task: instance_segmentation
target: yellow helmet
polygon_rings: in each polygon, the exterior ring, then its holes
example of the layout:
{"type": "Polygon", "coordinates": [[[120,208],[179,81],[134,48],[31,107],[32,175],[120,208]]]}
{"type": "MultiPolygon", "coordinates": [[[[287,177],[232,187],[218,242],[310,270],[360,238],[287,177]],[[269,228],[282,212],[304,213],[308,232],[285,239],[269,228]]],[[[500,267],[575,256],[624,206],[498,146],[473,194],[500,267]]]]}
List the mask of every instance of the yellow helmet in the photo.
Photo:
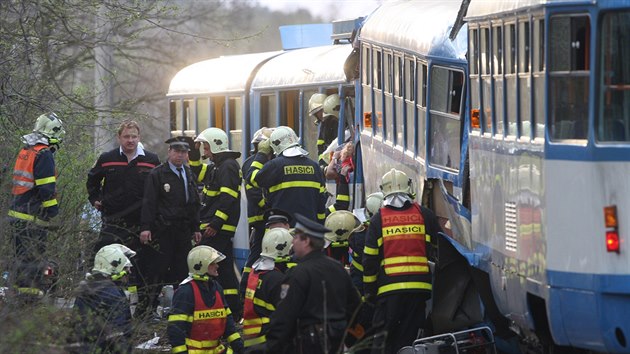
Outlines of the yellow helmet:
{"type": "Polygon", "coordinates": [[[263,235],[261,256],[264,256],[272,258],[284,257],[288,256],[292,245],[292,240],[293,238],[289,231],[289,230],[280,227],[269,230],[263,235]]]}
{"type": "Polygon", "coordinates": [[[332,231],[325,233],[325,239],[330,242],[337,242],[346,241],[353,232],[360,231],[362,228],[362,224],[353,213],[346,210],[340,210],[332,213],[325,219],[325,227],[332,231]]]}
{"type": "Polygon", "coordinates": [[[323,109],[323,104],[327,96],[325,94],[321,93],[315,93],[310,97],[309,102],[309,110],[308,115],[313,116],[318,112],[323,109]]]}
{"type": "Polygon", "coordinates": [[[262,127],[254,133],[251,142],[252,145],[257,144],[269,138],[274,130],[274,128],[272,128],[262,127]]]}
{"type": "Polygon", "coordinates": [[[131,267],[131,263],[118,244],[112,244],[102,247],[96,254],[94,260],[94,266],[92,270],[93,273],[99,273],[114,278],[119,278],[126,273],[126,268],[131,267]]]}
{"type": "Polygon", "coordinates": [[[380,187],[385,197],[395,193],[403,193],[411,195],[412,191],[412,181],[403,171],[392,169],[383,175],[381,185],[380,187]]]}
{"type": "Polygon", "coordinates": [[[188,253],[187,260],[188,267],[190,275],[199,275],[204,276],[207,272],[209,264],[220,262],[227,257],[213,248],[209,246],[196,246],[188,253]]]}
{"type": "Polygon", "coordinates": [[[384,196],[382,192],[376,192],[367,196],[366,200],[366,204],[365,207],[367,212],[370,217],[374,215],[380,208],[381,207],[384,196]]]}

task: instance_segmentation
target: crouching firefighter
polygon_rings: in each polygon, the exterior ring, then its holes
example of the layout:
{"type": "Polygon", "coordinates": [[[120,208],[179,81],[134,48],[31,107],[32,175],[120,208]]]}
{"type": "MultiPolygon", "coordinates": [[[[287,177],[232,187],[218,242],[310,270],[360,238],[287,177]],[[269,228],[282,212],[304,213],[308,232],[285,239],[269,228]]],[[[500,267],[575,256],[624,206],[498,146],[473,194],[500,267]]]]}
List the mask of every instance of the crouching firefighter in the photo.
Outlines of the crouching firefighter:
{"type": "Polygon", "coordinates": [[[243,353],[244,348],[242,339],[236,329],[235,323],[223,293],[223,289],[215,279],[218,275],[219,262],[225,259],[224,255],[209,246],[197,246],[190,251],[187,258],[189,276],[179,286],[174,294],[171,313],[168,318],[167,332],[172,349],[172,353],[243,353]]]}

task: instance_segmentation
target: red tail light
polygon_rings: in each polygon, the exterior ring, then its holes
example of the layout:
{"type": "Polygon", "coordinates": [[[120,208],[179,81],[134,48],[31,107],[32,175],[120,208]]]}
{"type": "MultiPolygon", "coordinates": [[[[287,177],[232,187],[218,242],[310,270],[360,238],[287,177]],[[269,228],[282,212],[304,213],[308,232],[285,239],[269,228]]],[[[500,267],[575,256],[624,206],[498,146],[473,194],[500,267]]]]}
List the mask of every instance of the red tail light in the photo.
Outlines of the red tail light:
{"type": "Polygon", "coordinates": [[[606,248],[608,252],[613,252],[620,253],[620,241],[618,232],[618,228],[617,209],[615,205],[604,207],[604,214],[606,231],[605,236],[606,248]]]}

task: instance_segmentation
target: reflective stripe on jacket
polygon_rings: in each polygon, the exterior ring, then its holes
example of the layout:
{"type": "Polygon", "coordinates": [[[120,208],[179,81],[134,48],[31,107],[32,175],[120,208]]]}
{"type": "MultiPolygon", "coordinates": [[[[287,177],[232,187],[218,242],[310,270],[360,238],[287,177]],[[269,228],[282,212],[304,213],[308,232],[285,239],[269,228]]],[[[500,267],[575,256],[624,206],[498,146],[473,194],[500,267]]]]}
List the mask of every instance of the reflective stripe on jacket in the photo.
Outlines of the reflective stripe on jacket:
{"type": "Polygon", "coordinates": [[[13,182],[12,195],[20,195],[25,193],[32,189],[36,186],[51,183],[55,183],[56,179],[55,175],[49,176],[35,180],[34,171],[35,160],[40,151],[48,148],[48,146],[41,144],[36,144],[38,145],[28,147],[21,150],[16,160],[16,161],[13,173],[13,182]]]}

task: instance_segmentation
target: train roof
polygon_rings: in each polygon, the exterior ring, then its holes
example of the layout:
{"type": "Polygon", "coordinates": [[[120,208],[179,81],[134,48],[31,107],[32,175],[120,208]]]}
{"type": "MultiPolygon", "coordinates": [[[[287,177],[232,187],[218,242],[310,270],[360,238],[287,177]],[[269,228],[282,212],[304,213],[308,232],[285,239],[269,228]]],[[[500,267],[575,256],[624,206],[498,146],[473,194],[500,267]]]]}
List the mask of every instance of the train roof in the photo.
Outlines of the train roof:
{"type": "Polygon", "coordinates": [[[195,63],[184,68],[177,73],[171,80],[167,96],[177,96],[205,94],[244,93],[247,83],[252,73],[256,68],[260,64],[266,60],[282,53],[281,51],[268,52],[228,56],[223,56],[195,63]]]}
{"type": "Polygon", "coordinates": [[[461,4],[461,0],[428,0],[424,1],[410,0],[385,2],[371,14],[367,18],[362,26],[359,39],[364,41],[387,45],[410,51],[423,55],[431,55],[461,59],[465,59],[467,40],[466,30],[460,31],[455,41],[451,41],[448,37],[455,21],[461,4]]]}
{"type": "Polygon", "coordinates": [[[486,17],[491,18],[500,15],[511,13],[525,12],[532,9],[550,5],[575,4],[582,3],[587,4],[591,4],[595,2],[594,0],[503,0],[499,1],[479,0],[471,0],[465,19],[470,20],[486,17]]]}
{"type": "Polygon", "coordinates": [[[342,84],[347,81],[343,70],[345,61],[352,50],[352,45],[348,44],[331,45],[299,49],[285,52],[281,55],[273,58],[264,64],[257,73],[251,85],[252,90],[257,90],[273,88],[313,86],[342,84]]]}

